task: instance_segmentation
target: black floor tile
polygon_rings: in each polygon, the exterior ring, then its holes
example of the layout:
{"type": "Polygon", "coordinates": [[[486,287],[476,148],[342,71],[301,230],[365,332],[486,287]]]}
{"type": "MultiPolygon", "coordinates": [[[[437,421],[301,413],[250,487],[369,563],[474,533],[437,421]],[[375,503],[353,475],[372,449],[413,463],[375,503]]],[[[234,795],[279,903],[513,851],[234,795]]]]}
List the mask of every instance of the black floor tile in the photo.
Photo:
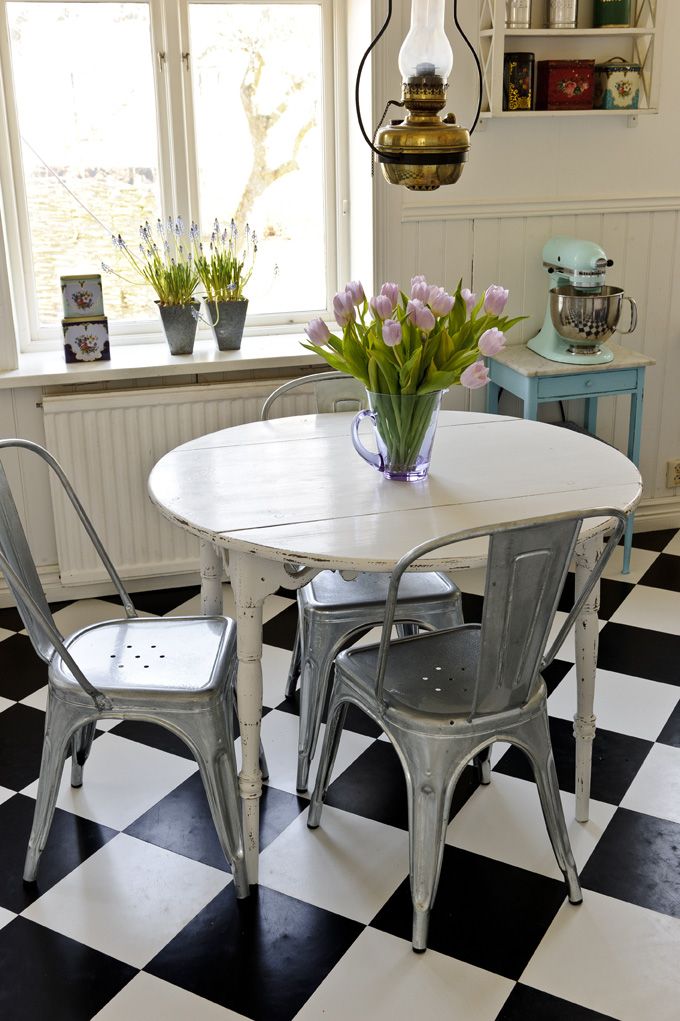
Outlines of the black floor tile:
{"type": "MultiPolygon", "coordinates": [[[[178,607],[200,593],[200,586],[184,586],[186,587],[168,588],[141,592],[129,593],[136,610],[162,616],[178,607]]],[[[120,597],[116,594],[100,597],[106,601],[117,605],[121,605],[120,597]]]]}
{"type": "Polygon", "coordinates": [[[483,596],[471,593],[461,592],[462,602],[463,618],[466,623],[481,623],[483,606],[483,596]]]}
{"type": "Polygon", "coordinates": [[[661,553],[640,580],[639,584],[668,590],[680,593],[680,556],[661,553]]]}
{"type": "Polygon", "coordinates": [[[48,667],[37,655],[28,637],[17,634],[0,642],[0,696],[17,701],[21,700],[46,685],[48,680],[48,667]]]}
{"type": "MultiPolygon", "coordinates": [[[[222,870],[231,871],[220,845],[207,801],[202,781],[198,771],[181,784],[126,829],[127,834],[222,870]]],[[[261,850],[277,836],[309,805],[307,800],[265,785],[260,803],[260,824],[261,850]]]]}
{"type": "Polygon", "coordinates": [[[261,886],[254,888],[249,899],[238,904],[231,883],[146,967],[146,971],[256,1021],[291,1021],[323,980],[364,929],[363,925],[261,886]]]}
{"type": "Polygon", "coordinates": [[[137,974],[136,969],[47,928],[19,917],[0,929],[0,973],[3,977],[0,987],[0,1017],[14,1021],[89,1021],[137,974]]]}
{"type": "MultiPolygon", "coordinates": [[[[634,547],[656,552],[662,552],[677,533],[677,529],[666,529],[662,530],[643,532],[634,532],[632,543],[634,547]]],[[[624,539],[622,538],[619,545],[623,545],[624,539]]]]}
{"type": "Polygon", "coordinates": [[[0,860],[3,864],[0,874],[0,906],[18,913],[22,911],[116,835],[117,831],[56,808],[47,844],[41,858],[37,881],[33,883],[24,883],[22,878],[24,861],[36,802],[31,798],[17,794],[0,805],[0,860]]]}
{"type": "Polygon", "coordinates": [[[45,712],[16,703],[0,714],[0,785],[16,791],[21,790],[37,778],[39,774],[45,723],[45,712]]]}
{"type": "MultiPolygon", "coordinates": [[[[328,790],[325,804],[404,830],[408,829],[408,812],[406,786],[403,769],[396,753],[389,742],[376,741],[333,781],[328,790]]],[[[464,771],[455,789],[449,818],[455,815],[479,786],[479,779],[475,767],[469,766],[464,771]]]]}
{"type": "MultiPolygon", "coordinates": [[[[382,732],[381,727],[356,706],[350,704],[343,729],[366,736],[377,738],[382,732]]],[[[276,706],[277,710],[300,717],[300,692],[299,687],[292,698],[284,698],[280,704],[276,706]]],[[[326,702],[322,715],[322,722],[327,723],[327,710],[332,688],[331,681],[326,702]]]]}
{"type": "MultiPolygon", "coordinates": [[[[654,742],[605,730],[598,730],[593,745],[591,795],[594,799],[618,805],[621,801],[650,750],[654,742]]],[[[560,789],[573,793],[575,789],[575,746],[572,721],[550,718],[550,732],[560,789]]],[[[502,757],[493,770],[533,782],[533,773],[527,756],[518,748],[512,746],[502,757]]]]}
{"type": "Polygon", "coordinates": [[[7,630],[19,632],[24,629],[24,624],[15,606],[0,609],[0,628],[7,630]]]}
{"type": "Polygon", "coordinates": [[[293,650],[297,629],[298,613],[296,601],[281,612],[263,624],[263,642],[272,646],[289,650],[293,650]]]}
{"type": "Polygon", "coordinates": [[[138,721],[124,720],[114,726],[109,732],[165,752],[171,753],[187,759],[194,759],[193,754],[185,742],[164,727],[156,724],[138,721]]]}
{"type": "Polygon", "coordinates": [[[680,888],[677,878],[680,874],[680,824],[645,814],[619,808],[608,825],[581,873],[581,882],[585,888],[665,914],[680,918],[680,888]]]}
{"type": "Polygon", "coordinates": [[[572,663],[556,659],[541,673],[546,684],[548,695],[550,695],[573,667],[572,663]]]}
{"type": "Polygon", "coordinates": [[[597,663],[599,668],[665,682],[680,685],[680,635],[676,635],[610,622],[600,631],[598,658],[597,663]]]}
{"type": "MultiPolygon", "coordinates": [[[[600,619],[607,620],[612,616],[635,586],[634,584],[614,579],[603,578],[600,583],[600,605],[598,615],[600,619]]],[[[571,571],[567,577],[557,610],[568,612],[572,609],[575,599],[575,574],[571,571]]]]}
{"type": "Polygon", "coordinates": [[[680,699],[657,738],[657,742],[680,748],[680,699]]]}
{"type": "Polygon", "coordinates": [[[613,1021],[610,1017],[573,1003],[521,984],[517,984],[505,1004],[495,1021],[613,1021]]]}
{"type": "MultiPolygon", "coordinates": [[[[431,914],[428,945],[431,949],[511,979],[519,978],[566,897],[566,888],[562,882],[533,873],[447,845],[436,900],[431,914]]],[[[410,941],[412,933],[412,904],[409,881],[405,880],[371,923],[373,927],[410,941]]]]}

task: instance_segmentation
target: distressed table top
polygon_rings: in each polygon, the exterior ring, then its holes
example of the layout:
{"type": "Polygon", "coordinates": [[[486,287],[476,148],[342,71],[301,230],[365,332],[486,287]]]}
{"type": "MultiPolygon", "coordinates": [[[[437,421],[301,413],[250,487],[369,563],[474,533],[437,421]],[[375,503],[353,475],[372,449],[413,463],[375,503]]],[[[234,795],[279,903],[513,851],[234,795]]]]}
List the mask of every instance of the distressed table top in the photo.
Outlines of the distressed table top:
{"type": "Polygon", "coordinates": [[[655,359],[642,353],[628,349],[608,340],[607,345],[614,354],[613,360],[607,363],[588,365],[577,365],[573,363],[562,363],[546,359],[531,350],[524,344],[507,345],[492,359],[526,377],[551,376],[570,376],[580,372],[604,372],[620,369],[640,368],[655,364],[655,359]]]}
{"type": "MultiPolygon", "coordinates": [[[[225,548],[246,551],[271,559],[352,570],[389,570],[408,548],[439,534],[569,510],[609,507],[627,511],[635,506],[642,492],[639,471],[623,454],[593,438],[532,421],[487,414],[441,412],[428,480],[411,484],[386,480],[354,452],[349,433],[352,415],[308,415],[240,425],[202,437],[169,451],[155,466],[149,478],[149,494],[164,515],[176,524],[225,548]]],[[[483,563],[485,550],[479,539],[456,547],[456,555],[436,555],[436,566],[455,568],[483,563]]],[[[601,529],[605,523],[599,519],[588,531],[601,529]]]]}

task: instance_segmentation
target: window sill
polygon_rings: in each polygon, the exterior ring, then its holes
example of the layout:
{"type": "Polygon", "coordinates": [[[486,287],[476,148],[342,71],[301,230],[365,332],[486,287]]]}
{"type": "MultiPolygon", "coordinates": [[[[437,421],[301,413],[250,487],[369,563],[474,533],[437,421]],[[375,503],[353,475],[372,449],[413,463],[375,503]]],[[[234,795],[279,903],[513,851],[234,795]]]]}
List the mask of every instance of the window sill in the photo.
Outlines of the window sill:
{"type": "Polygon", "coordinates": [[[324,367],[323,360],[301,347],[301,341],[308,339],[303,333],[244,337],[240,350],[224,352],[218,350],[213,339],[197,341],[192,355],[172,356],[165,342],[133,345],[111,344],[111,361],[65,363],[63,349],[20,354],[18,369],[0,371],[0,389],[40,386],[70,385],[179,376],[261,372],[265,370],[295,369],[306,366],[324,367]]]}

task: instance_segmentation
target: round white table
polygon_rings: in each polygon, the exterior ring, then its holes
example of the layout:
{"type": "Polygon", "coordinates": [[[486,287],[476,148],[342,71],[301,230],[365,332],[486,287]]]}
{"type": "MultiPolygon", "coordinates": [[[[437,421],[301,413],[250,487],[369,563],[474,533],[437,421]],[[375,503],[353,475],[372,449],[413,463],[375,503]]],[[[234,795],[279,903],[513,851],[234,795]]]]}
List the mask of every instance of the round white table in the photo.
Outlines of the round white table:
{"type": "MultiPolygon", "coordinates": [[[[245,424],[205,436],[170,451],[154,466],[149,479],[149,495],[166,518],[201,538],[202,607],[205,613],[221,613],[223,552],[229,552],[229,571],[236,606],[238,659],[238,707],[242,744],[241,795],[243,799],[246,854],[251,882],[257,882],[260,779],[258,762],[262,693],[262,607],[265,598],[282,586],[296,590],[320,570],[389,571],[406,550],[436,535],[570,510],[613,508],[628,512],[636,506],[642,492],[639,470],[620,452],[588,436],[533,421],[483,414],[444,412],[440,416],[429,479],[414,484],[386,480],[354,452],[348,433],[352,415],[312,415],[245,424]]],[[[593,705],[598,633],[598,589],[587,600],[576,628],[577,710],[574,729],[576,740],[576,818],[587,820],[592,742],[595,732],[593,705]]],[[[484,564],[484,543],[477,539],[424,562],[421,569],[458,570],[484,564]]],[[[597,560],[607,522],[603,518],[589,522],[580,537],[576,558],[576,588],[597,560]]]]}

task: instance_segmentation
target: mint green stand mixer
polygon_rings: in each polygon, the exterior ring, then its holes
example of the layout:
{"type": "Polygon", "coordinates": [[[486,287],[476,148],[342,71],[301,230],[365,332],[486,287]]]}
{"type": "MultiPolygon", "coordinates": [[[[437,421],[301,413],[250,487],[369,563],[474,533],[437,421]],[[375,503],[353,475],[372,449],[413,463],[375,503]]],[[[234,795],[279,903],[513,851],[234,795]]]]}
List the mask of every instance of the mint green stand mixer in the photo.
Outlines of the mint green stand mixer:
{"type": "Polygon", "coordinates": [[[630,327],[620,333],[632,333],[637,326],[637,307],[635,301],[624,294],[622,289],[605,285],[606,270],[614,263],[595,242],[556,235],[545,244],[542,255],[544,267],[552,280],[543,327],[527,344],[530,349],[548,360],[576,365],[594,365],[608,363],[615,357],[605,343],[618,328],[623,301],[630,302],[630,327]]]}

